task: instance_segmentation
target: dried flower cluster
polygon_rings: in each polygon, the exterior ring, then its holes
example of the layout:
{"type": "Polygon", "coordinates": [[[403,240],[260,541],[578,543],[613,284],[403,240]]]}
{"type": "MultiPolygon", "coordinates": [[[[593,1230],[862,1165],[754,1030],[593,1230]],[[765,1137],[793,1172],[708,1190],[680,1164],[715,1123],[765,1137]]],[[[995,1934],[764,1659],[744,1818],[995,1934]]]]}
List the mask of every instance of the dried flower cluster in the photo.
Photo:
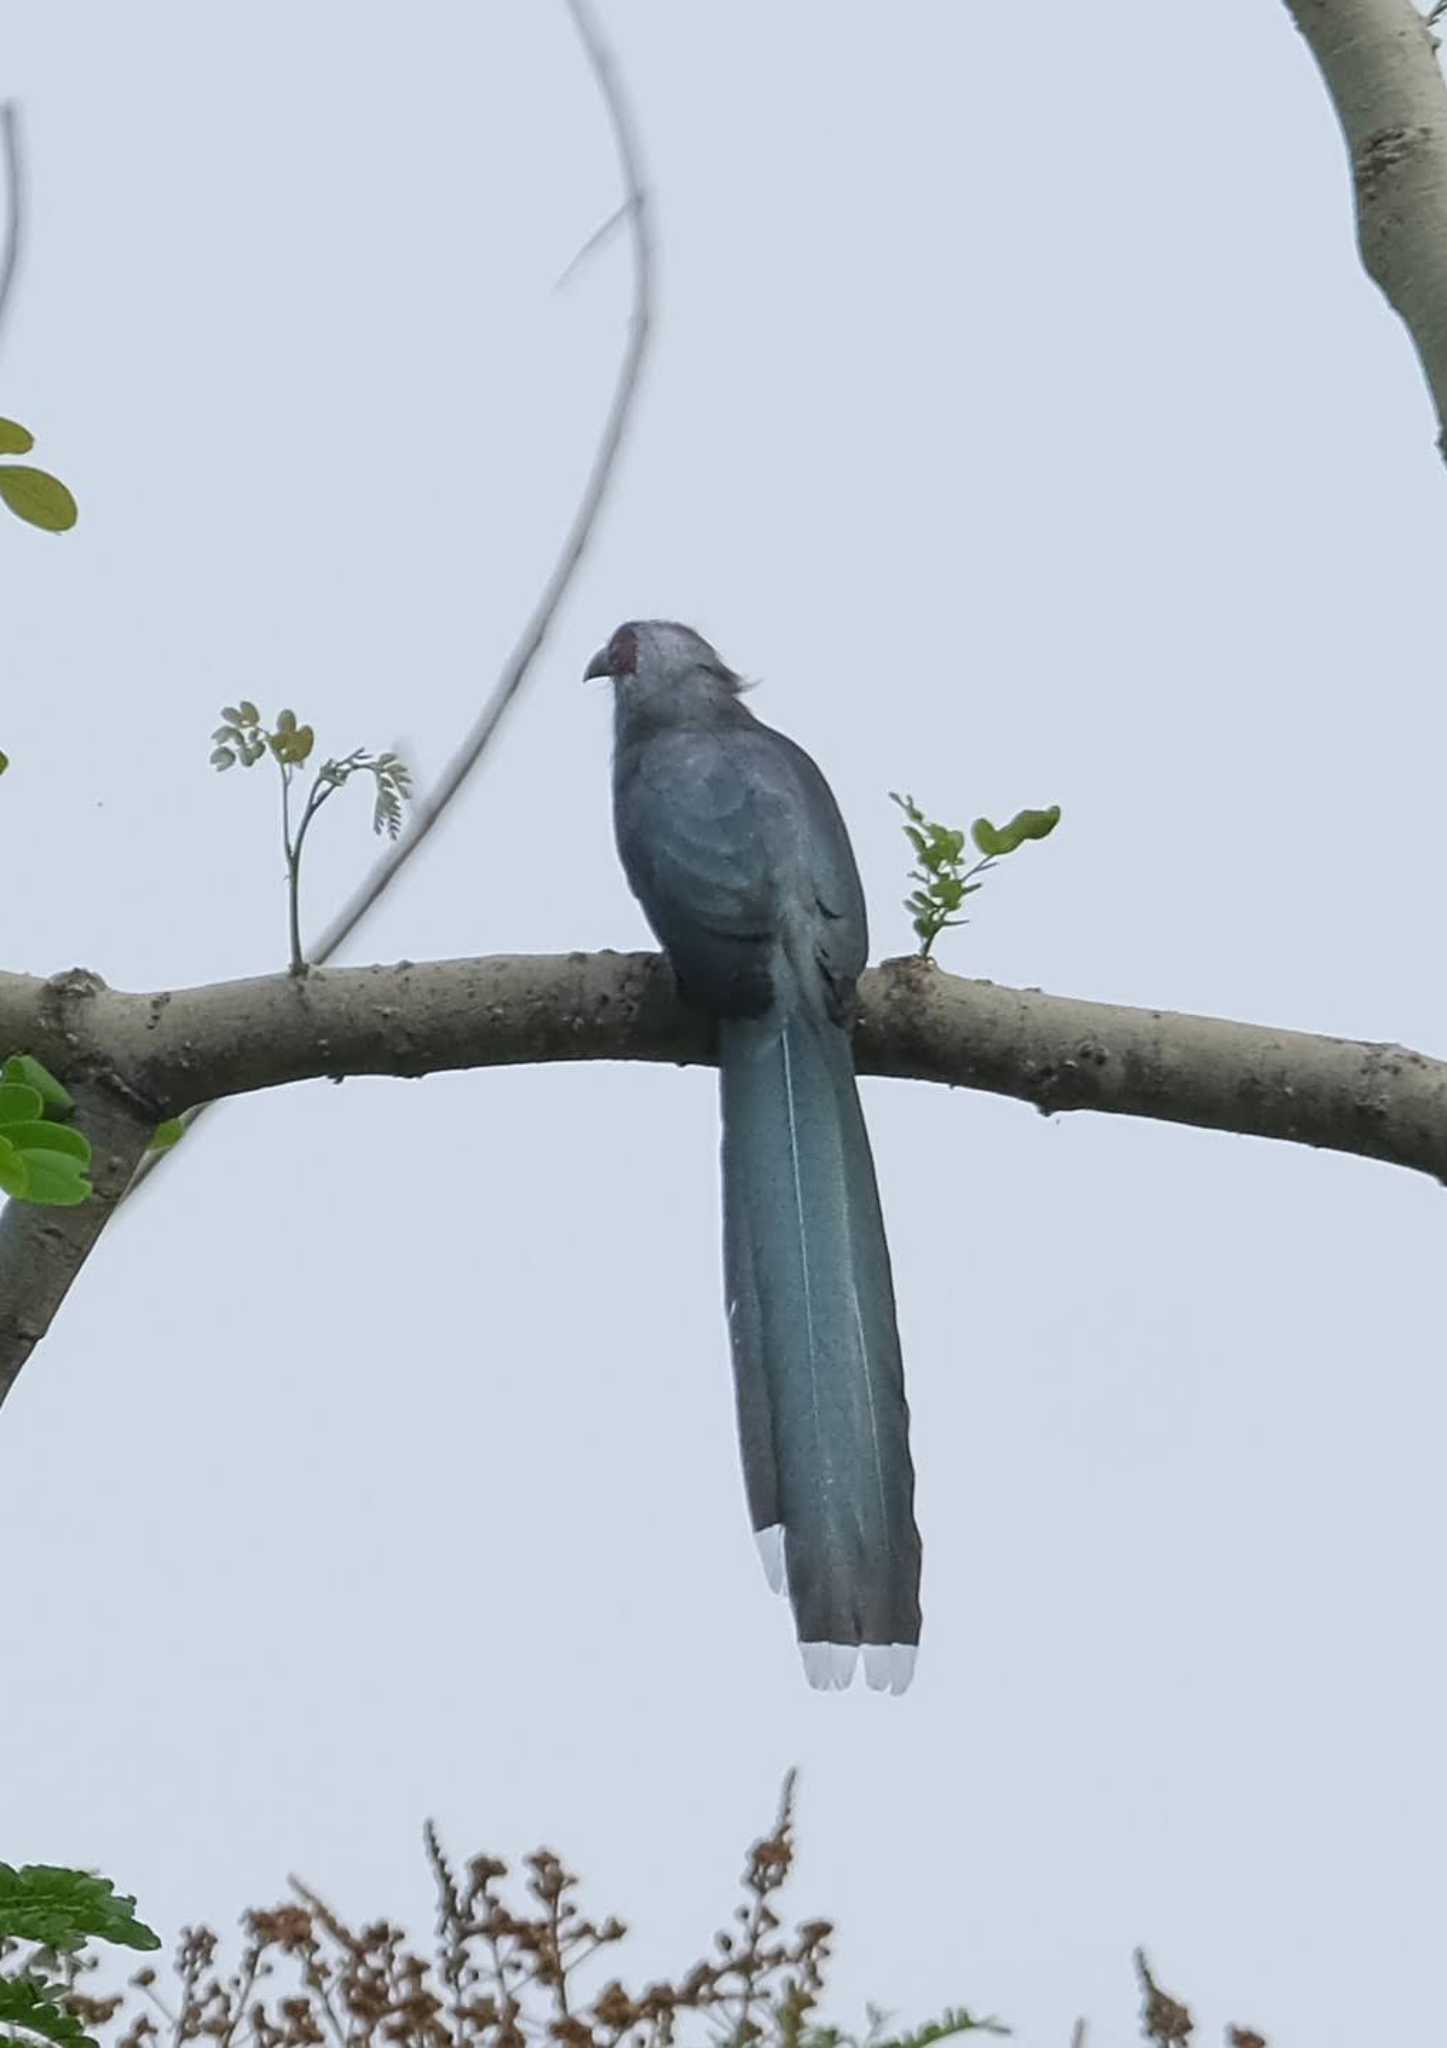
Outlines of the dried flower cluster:
{"type": "MultiPolygon", "coordinates": [[[[245,1943],[238,1966],[228,1973],[218,1964],[219,1937],[205,1926],[183,1930],[175,1962],[176,1989],[168,1996],[151,1966],[130,1977],[129,1991],[101,1998],[81,1990],[97,1955],[0,1937],[0,1990],[35,1991],[34,2011],[12,1997],[9,2021],[63,2048],[173,2048],[200,2041],[214,2048],[575,2048],[849,2048],[926,2048],[961,2033],[1007,2035],[1001,2022],[956,2008],[910,2033],[894,2033],[885,2014],[871,2008],[863,2035],[851,2035],[819,2018],[834,1929],[826,1919],[807,1920],[786,1931],[775,1905],[794,1865],[792,1775],[772,1831],[751,1848],[730,1927],[716,1935],[708,1955],[677,1978],[630,1988],[602,1960],[628,1933],[620,1918],[589,1918],[577,1901],[577,1880],[550,1849],[524,1859],[520,1899],[508,1900],[508,1865],[484,1853],[456,1871],[429,1823],[424,1840],[438,1895],[437,1931],[430,1955],[418,1954],[403,1929],[383,1920],[353,1928],[296,1878],[291,1901],[242,1915],[245,1943]]],[[[1142,1951],[1136,1950],[1143,2037],[1158,2048],[1189,2048],[1195,2029],[1189,2009],[1159,1986],[1142,1951]]],[[[133,1900],[105,1898],[111,1938],[154,1947],[155,1934],[127,1918],[133,1900]]],[[[1267,2048],[1260,2033],[1232,2026],[1227,2048],[1267,2048]]],[[[110,1895],[111,1886],[63,1870],[49,1876],[110,1895]]],[[[1085,2021],[1072,2035],[1072,2048],[1089,2048],[1085,2021]]]]}
{"type": "MultiPolygon", "coordinates": [[[[817,2021],[832,1928],[826,1920],[805,1921],[786,1933],[774,1904],[793,1862],[793,1780],[787,1782],[775,1829],[752,1847],[743,1876],[743,1901],[707,1957],[676,1979],[629,1987],[600,1960],[628,1932],[620,1918],[590,1919],[577,1901],[577,1880],[550,1849],[525,1858],[521,1900],[508,1901],[506,1864],[482,1854],[455,1871],[430,1824],[424,1839],[440,1902],[433,1954],[419,1955],[402,1929],[382,1920],[353,1929],[307,1887],[293,1879],[293,1901],[243,1915],[245,1945],[236,1970],[218,1967],[218,1937],[204,1926],[183,1931],[176,1960],[177,1994],[168,2000],[149,1966],[129,1980],[146,2002],[141,2011],[127,2012],[125,1996],[93,1999],[77,1988],[88,1961],[70,1958],[65,2006],[88,2031],[110,2030],[113,2048],[176,2048],[198,2039],[225,2048],[525,2048],[551,2041],[569,2048],[668,2048],[680,2041],[786,2048],[844,2048],[850,2037],[817,2021]]],[[[924,2048],[947,2035],[974,2030],[1004,2033],[998,2023],[955,2011],[917,2034],[888,2041],[881,2021],[870,2029],[871,2048],[924,2048]]]]}

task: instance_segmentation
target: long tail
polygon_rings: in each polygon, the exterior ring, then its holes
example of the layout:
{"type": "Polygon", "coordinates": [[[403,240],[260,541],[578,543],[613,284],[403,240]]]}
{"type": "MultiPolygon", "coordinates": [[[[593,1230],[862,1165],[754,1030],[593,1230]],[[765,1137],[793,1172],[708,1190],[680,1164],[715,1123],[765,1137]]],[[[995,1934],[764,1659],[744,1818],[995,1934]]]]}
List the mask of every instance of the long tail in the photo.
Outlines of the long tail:
{"type": "Polygon", "coordinates": [[[807,1675],[818,1686],[847,1686],[863,1645],[867,1680],[878,1689],[902,1690],[911,1677],[920,1629],[920,1540],[914,1520],[908,1421],[888,1248],[847,1034],[833,1022],[800,1009],[758,1020],[725,1020],[720,1027],[725,1276],[743,1459],[752,1522],[776,1587],[780,1544],[807,1675]]]}

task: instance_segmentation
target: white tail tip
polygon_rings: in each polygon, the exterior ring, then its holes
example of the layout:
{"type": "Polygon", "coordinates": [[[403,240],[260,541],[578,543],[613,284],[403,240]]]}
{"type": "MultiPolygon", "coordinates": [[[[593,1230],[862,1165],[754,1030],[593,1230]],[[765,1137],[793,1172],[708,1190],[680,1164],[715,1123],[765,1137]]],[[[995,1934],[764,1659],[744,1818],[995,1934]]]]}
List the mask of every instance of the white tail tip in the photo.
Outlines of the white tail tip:
{"type": "Polygon", "coordinates": [[[800,1647],[807,1681],[816,1690],[844,1690],[850,1685],[858,1656],[858,1646],[823,1643],[801,1643],[800,1647]]]}
{"type": "MultiPolygon", "coordinates": [[[[877,1645],[862,1645],[866,1684],[873,1690],[898,1695],[907,1689],[913,1678],[918,1654],[916,1644],[877,1645]]],[[[859,1646],[822,1643],[802,1643],[800,1647],[807,1681],[815,1690],[844,1690],[851,1684],[860,1654],[859,1646]]]]}
{"type": "Polygon", "coordinates": [[[760,1558],[769,1587],[776,1594],[781,1594],[785,1587],[784,1548],[784,1530],[782,1524],[776,1524],[754,1532],[760,1558]]]}
{"type": "Polygon", "coordinates": [[[868,1645],[864,1648],[865,1680],[871,1689],[897,1695],[907,1690],[914,1676],[918,1652],[917,1645],[910,1644],[868,1645]]]}

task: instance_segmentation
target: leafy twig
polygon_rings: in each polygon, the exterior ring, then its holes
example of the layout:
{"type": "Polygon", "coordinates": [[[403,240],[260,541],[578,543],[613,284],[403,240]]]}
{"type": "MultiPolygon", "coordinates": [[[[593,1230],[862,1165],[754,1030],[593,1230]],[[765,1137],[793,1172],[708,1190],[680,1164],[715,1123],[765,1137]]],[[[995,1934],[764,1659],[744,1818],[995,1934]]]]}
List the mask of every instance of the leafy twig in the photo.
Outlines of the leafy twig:
{"type": "Polygon", "coordinates": [[[31,1952],[0,1973],[0,2024],[14,2043],[17,2028],[64,2048],[97,2048],[83,2030],[83,2022],[101,2023],[114,2017],[122,1999],[89,1999],[74,1990],[79,1973],[94,1968],[94,1960],[77,1954],[86,1942],[97,1939],[141,1950],[160,1948],[159,1936],[134,1917],[135,1898],[117,1894],[112,1883],[91,1873],[64,1867],[28,1865],[17,1869],[0,1862],[0,1961],[8,1962],[24,1944],[31,1952]]]}
{"type": "Polygon", "coordinates": [[[986,818],[976,818],[969,833],[981,858],[967,865],[965,858],[966,837],[963,832],[929,820],[911,796],[890,792],[891,798],[906,814],[905,830],[919,863],[909,873],[921,885],[905,899],[922,957],[928,957],[938,934],[968,921],[956,915],[967,896],[983,886],[977,878],[990,870],[998,859],[1017,849],[1026,839],[1044,839],[1061,817],[1059,806],[1018,812],[1006,826],[997,828],[986,818]]]}
{"type": "Polygon", "coordinates": [[[135,1897],[117,1893],[113,1882],[95,1874],[66,1867],[38,1865],[12,1866],[0,1862],[0,1937],[29,1941],[59,1953],[77,1950],[87,1939],[98,1938],[142,1951],[160,1948],[159,1936],[134,1917],[135,1897]]]}
{"type": "Polygon", "coordinates": [[[341,759],[327,759],[317,769],[299,819],[293,826],[292,797],[294,777],[310,757],[316,740],[312,726],[300,724],[290,708],[279,711],[274,729],[266,728],[254,703],[244,699],[238,706],[223,707],[222,724],[213,733],[212,766],[221,773],[239,764],[248,769],[269,752],[280,772],[282,835],[288,885],[290,964],[294,976],[307,972],[300,936],[300,877],[303,848],[310,826],[325,802],[356,773],[371,774],[375,785],[373,830],[396,840],[401,827],[402,804],[410,795],[410,771],[394,751],[375,756],[361,748],[341,759]]]}

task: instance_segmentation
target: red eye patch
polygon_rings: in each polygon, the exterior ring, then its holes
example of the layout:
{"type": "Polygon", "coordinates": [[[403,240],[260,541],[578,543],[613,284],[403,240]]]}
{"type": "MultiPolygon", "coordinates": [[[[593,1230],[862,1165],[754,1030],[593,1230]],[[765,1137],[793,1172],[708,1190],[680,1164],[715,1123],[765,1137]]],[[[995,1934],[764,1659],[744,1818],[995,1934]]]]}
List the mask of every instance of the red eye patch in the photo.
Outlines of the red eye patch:
{"type": "Polygon", "coordinates": [[[638,656],[638,638],[635,629],[628,624],[617,629],[609,644],[608,653],[609,670],[613,676],[632,675],[636,672],[638,656]]]}

